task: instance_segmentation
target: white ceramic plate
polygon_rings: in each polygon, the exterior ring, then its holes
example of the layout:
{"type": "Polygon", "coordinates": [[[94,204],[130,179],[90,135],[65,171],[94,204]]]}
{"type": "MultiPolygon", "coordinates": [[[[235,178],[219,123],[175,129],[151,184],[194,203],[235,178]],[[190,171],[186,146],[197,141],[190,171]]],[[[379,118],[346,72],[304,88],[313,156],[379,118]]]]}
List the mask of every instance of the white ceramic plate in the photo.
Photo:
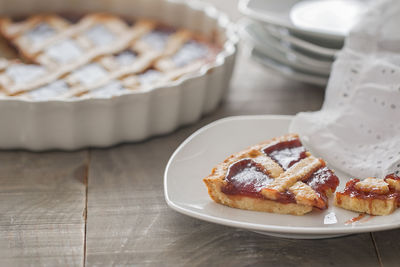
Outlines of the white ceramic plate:
{"type": "MultiPolygon", "coordinates": [[[[338,44],[342,43],[346,34],[336,28],[349,22],[353,24],[358,20],[358,16],[353,16],[346,19],[342,17],[344,13],[342,9],[331,9],[329,17],[318,12],[325,12],[326,9],[315,8],[314,4],[318,5],[317,1],[306,1],[311,3],[307,5],[298,4],[301,0],[241,0],[239,3],[239,9],[242,14],[264,23],[285,27],[294,33],[304,38],[307,38],[321,40],[325,40],[329,42],[338,44]],[[335,20],[336,24],[332,24],[331,18],[333,17],[337,19],[341,19],[340,23],[335,20]],[[310,21],[310,16],[304,16],[305,13],[314,15],[314,20],[310,21]],[[315,26],[317,19],[319,27],[315,26]],[[327,17],[328,21],[323,20],[327,17]],[[315,25],[312,27],[309,25],[315,25]],[[293,8],[293,13],[291,13],[293,8]]],[[[343,2],[346,0],[337,0],[337,2],[343,2]]],[[[360,8],[365,5],[358,5],[360,8]]],[[[359,2],[369,2],[360,0],[359,2]]],[[[356,7],[356,5],[352,5],[352,7],[356,7]]]]}
{"type": "Polygon", "coordinates": [[[295,4],[291,9],[290,14],[290,18],[293,24],[298,28],[311,31],[346,36],[354,25],[359,21],[360,17],[364,10],[365,6],[360,0],[327,0],[323,1],[317,0],[310,0],[308,1],[301,1],[295,4]]]}
{"type": "Polygon", "coordinates": [[[264,30],[274,37],[282,42],[286,42],[292,47],[301,51],[310,53],[318,56],[330,58],[334,58],[340,49],[331,48],[320,45],[298,38],[295,36],[291,35],[289,31],[285,28],[271,25],[265,25],[264,30]]]}
{"type": "Polygon", "coordinates": [[[259,51],[270,58],[288,66],[313,74],[317,74],[327,76],[330,74],[333,59],[322,58],[317,56],[311,57],[291,49],[287,44],[281,42],[264,31],[262,27],[258,24],[245,19],[239,22],[240,35],[247,43],[252,45],[259,51]]]}
{"type": "MultiPolygon", "coordinates": [[[[314,211],[309,214],[302,216],[284,215],[235,209],[218,204],[211,200],[202,179],[208,175],[213,167],[228,156],[249,146],[270,138],[287,133],[292,116],[277,116],[263,115],[261,116],[242,116],[226,118],[212,123],[197,131],[181,144],[171,157],[166,168],[164,178],[164,189],[166,201],[171,208],[181,213],[206,221],[233,227],[246,229],[269,235],[293,238],[317,239],[365,232],[386,230],[400,227],[400,212],[398,211],[388,216],[366,216],[360,220],[353,223],[345,223],[353,218],[358,217],[357,213],[338,208],[331,205],[326,211],[314,211]]],[[[336,170],[341,182],[339,188],[343,188],[348,177],[336,170]]]]}
{"type": "Polygon", "coordinates": [[[265,67],[283,75],[293,80],[315,85],[322,87],[325,87],[328,82],[328,77],[324,76],[310,74],[284,64],[280,63],[254,48],[250,48],[250,52],[252,59],[261,65],[265,67]]]}

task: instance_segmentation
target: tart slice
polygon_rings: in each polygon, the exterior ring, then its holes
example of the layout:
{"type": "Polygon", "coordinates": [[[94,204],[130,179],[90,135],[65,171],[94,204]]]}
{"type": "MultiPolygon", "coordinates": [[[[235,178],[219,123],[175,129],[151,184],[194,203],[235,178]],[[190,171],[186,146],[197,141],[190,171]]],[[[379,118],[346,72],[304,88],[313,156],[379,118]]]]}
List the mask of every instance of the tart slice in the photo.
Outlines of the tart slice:
{"type": "Polygon", "coordinates": [[[367,213],[373,215],[387,215],[392,213],[400,204],[400,177],[393,174],[389,174],[384,179],[380,179],[371,177],[365,179],[361,181],[358,179],[353,179],[348,182],[343,192],[338,192],[336,193],[334,202],[336,206],[353,211],[367,213]]]}
{"type": "Polygon", "coordinates": [[[298,215],[302,215],[311,211],[315,208],[320,209],[326,209],[328,205],[328,196],[334,192],[340,181],[332,170],[328,169],[324,161],[313,156],[303,147],[297,134],[289,134],[253,146],[229,157],[213,169],[211,174],[204,179],[209,195],[215,202],[232,207],[241,209],[298,215]]]}

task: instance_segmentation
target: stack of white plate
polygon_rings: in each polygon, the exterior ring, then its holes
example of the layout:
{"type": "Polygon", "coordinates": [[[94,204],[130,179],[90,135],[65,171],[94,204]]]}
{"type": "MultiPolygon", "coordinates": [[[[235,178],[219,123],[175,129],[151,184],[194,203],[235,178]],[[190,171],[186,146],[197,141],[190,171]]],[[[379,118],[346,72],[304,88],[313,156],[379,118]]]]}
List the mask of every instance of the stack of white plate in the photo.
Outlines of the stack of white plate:
{"type": "Polygon", "coordinates": [[[239,23],[240,33],[254,60],[263,65],[293,79],[304,82],[321,86],[325,86],[329,78],[331,67],[336,55],[343,45],[345,37],[366,9],[369,0],[247,0],[240,0],[239,5],[240,12],[246,16],[239,23]]]}

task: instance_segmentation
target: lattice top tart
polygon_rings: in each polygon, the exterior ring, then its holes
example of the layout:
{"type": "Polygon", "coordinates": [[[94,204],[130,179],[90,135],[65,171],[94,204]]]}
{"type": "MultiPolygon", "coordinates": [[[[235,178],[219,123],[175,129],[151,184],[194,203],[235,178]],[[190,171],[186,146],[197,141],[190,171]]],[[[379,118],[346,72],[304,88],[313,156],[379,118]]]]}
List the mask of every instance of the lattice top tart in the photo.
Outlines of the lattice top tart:
{"type": "Polygon", "coordinates": [[[20,21],[13,21],[9,18],[0,19],[0,33],[19,53],[20,59],[0,59],[0,96],[5,97],[24,97],[32,99],[44,100],[56,98],[74,98],[83,96],[96,97],[105,97],[123,94],[132,90],[144,89],[161,85],[165,85],[187,74],[196,72],[205,64],[214,61],[218,53],[221,49],[215,42],[200,34],[184,29],[175,29],[151,20],[138,20],[132,23],[110,14],[95,13],[86,15],[75,22],[54,14],[35,15],[20,21]]]}
{"type": "Polygon", "coordinates": [[[243,209],[287,214],[302,215],[311,211],[315,208],[320,209],[326,209],[328,205],[328,196],[334,192],[339,183],[338,177],[326,165],[325,161],[314,157],[303,147],[297,135],[289,134],[253,146],[229,157],[213,169],[211,174],[204,179],[210,196],[214,201],[231,207],[243,209]]]}

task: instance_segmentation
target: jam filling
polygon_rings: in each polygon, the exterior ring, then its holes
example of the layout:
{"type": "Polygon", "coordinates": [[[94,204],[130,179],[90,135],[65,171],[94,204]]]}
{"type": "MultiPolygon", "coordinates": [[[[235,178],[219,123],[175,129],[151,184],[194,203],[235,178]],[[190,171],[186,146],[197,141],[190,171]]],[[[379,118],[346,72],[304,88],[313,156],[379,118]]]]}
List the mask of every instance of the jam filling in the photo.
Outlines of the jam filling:
{"type": "Polygon", "coordinates": [[[172,58],[172,60],[175,64],[176,66],[181,67],[182,67],[190,63],[200,59],[204,58],[208,55],[209,51],[209,49],[205,44],[192,40],[190,40],[184,44],[172,58]]]}
{"type": "Polygon", "coordinates": [[[162,51],[165,47],[167,45],[168,39],[174,32],[174,29],[166,27],[157,27],[157,28],[142,37],[141,40],[147,43],[154,49],[158,51],[162,51]]]}
{"type": "Polygon", "coordinates": [[[30,30],[25,34],[34,46],[36,46],[45,40],[55,35],[56,31],[52,26],[45,22],[41,22],[32,29],[30,30]]]}
{"type": "Polygon", "coordinates": [[[359,221],[365,217],[367,215],[365,214],[359,214],[359,215],[345,222],[345,226],[346,225],[352,224],[359,221]]]}
{"type": "MultiPolygon", "coordinates": [[[[264,198],[260,191],[274,180],[269,176],[267,170],[260,164],[250,159],[243,159],[231,165],[225,178],[226,184],[221,189],[223,193],[231,195],[243,195],[258,198],[264,198]]],[[[298,138],[273,144],[264,148],[264,153],[271,158],[286,170],[299,161],[307,157],[305,149],[298,138]]],[[[313,173],[304,182],[317,192],[326,203],[327,199],[327,192],[330,190],[334,192],[339,183],[339,179],[331,170],[326,167],[322,167],[313,173]]],[[[294,194],[287,190],[278,194],[276,201],[282,203],[296,203],[294,194]]]]}
{"type": "MultiPolygon", "coordinates": [[[[225,178],[228,183],[224,186],[221,189],[223,193],[231,195],[243,195],[251,197],[260,198],[264,198],[259,191],[274,180],[270,177],[269,177],[266,170],[262,165],[257,163],[250,159],[243,159],[231,165],[225,178]]],[[[287,191],[280,194],[277,201],[283,203],[295,203],[295,198],[293,194],[287,191]]]]}
{"type": "Polygon", "coordinates": [[[388,174],[384,179],[386,182],[386,179],[400,180],[400,176],[397,175],[393,173],[392,174],[388,174]]]}
{"type": "Polygon", "coordinates": [[[334,192],[339,184],[339,180],[337,176],[333,173],[333,171],[326,167],[323,167],[313,173],[310,178],[306,181],[304,182],[307,184],[314,190],[318,193],[325,202],[327,201],[327,197],[326,193],[330,190],[334,192]]]}
{"type": "Polygon", "coordinates": [[[286,170],[299,161],[307,157],[305,149],[298,138],[290,140],[281,142],[270,145],[263,149],[264,153],[271,158],[277,163],[285,170],[286,170]]]}
{"type": "MultiPolygon", "coordinates": [[[[385,200],[395,198],[398,206],[399,204],[400,206],[400,192],[395,191],[395,189],[391,188],[389,188],[389,192],[386,194],[379,194],[375,192],[366,192],[358,190],[355,186],[360,180],[358,179],[353,179],[346,183],[346,185],[345,190],[341,193],[338,194],[346,195],[360,199],[369,200],[371,201],[375,199],[385,200]]],[[[399,180],[400,178],[400,177],[397,176],[393,174],[389,174],[383,179],[385,180],[389,178],[399,180]]]]}
{"type": "Polygon", "coordinates": [[[222,191],[227,194],[238,194],[256,197],[263,197],[260,193],[261,189],[274,180],[268,176],[264,167],[250,159],[243,159],[231,165],[225,179],[229,182],[224,188],[223,186],[222,191]]]}

